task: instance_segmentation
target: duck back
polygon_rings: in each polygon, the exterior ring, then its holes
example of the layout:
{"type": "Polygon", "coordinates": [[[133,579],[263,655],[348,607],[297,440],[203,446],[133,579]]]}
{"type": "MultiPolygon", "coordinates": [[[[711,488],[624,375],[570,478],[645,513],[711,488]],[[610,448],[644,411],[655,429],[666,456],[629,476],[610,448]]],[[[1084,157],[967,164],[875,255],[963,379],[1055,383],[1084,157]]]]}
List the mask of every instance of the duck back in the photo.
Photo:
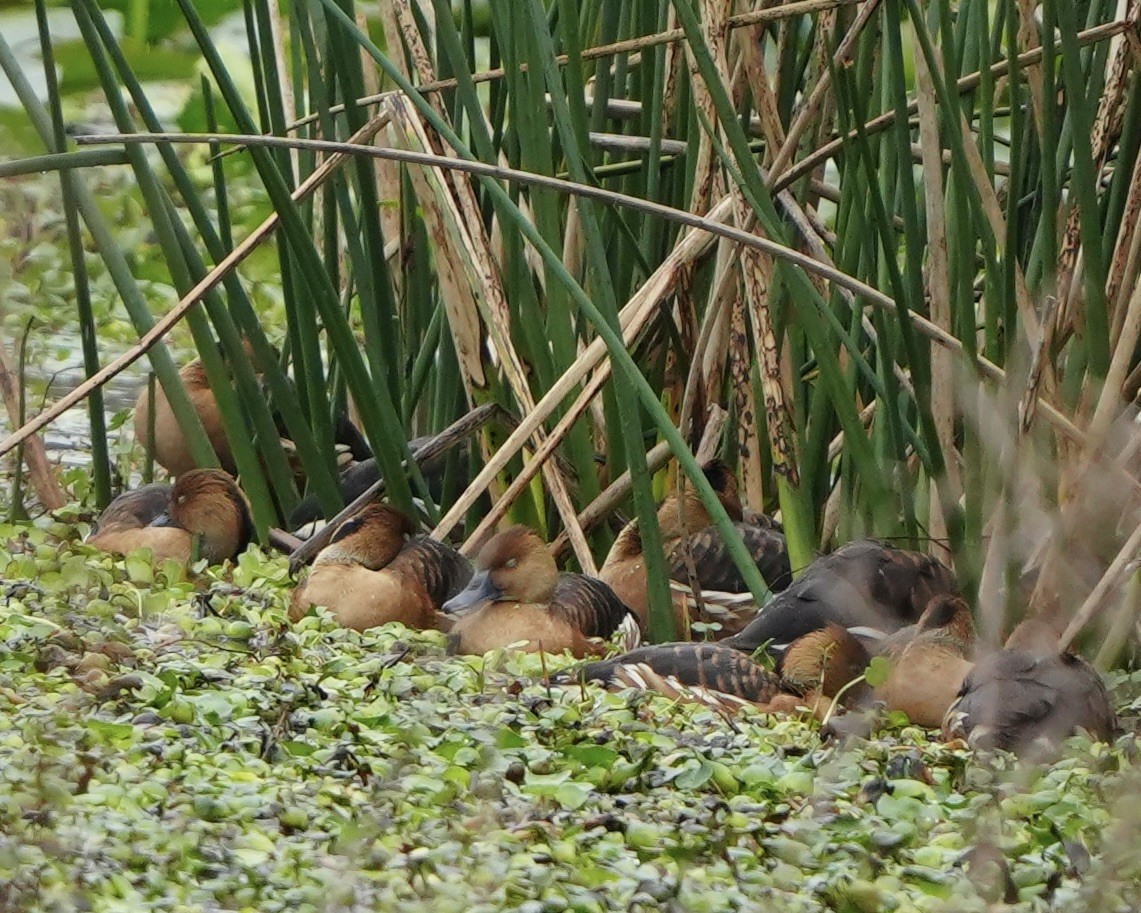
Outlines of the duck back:
{"type": "Polygon", "coordinates": [[[151,483],[121,494],[111,501],[98,517],[92,530],[92,536],[119,530],[146,527],[170,508],[171,485],[164,483],[151,483]]]}
{"type": "Polygon", "coordinates": [[[774,675],[739,652],[718,644],[692,643],[677,643],[642,647],[611,659],[589,663],[566,675],[571,678],[589,681],[597,681],[607,685],[629,685],[638,679],[638,670],[643,667],[662,679],[672,679],[682,686],[728,695],[744,701],[766,705],[779,691],[778,681],[774,675]]]}
{"type": "Polygon", "coordinates": [[[862,540],[847,544],[830,555],[818,559],[783,592],[778,594],[743,631],[723,642],[750,654],[768,642],[785,645],[810,632],[834,623],[846,628],[867,627],[890,633],[918,619],[934,595],[956,593],[954,575],[935,558],[904,550],[873,540],[862,540]]]}
{"type": "MultiPolygon", "coordinates": [[[[675,544],[669,553],[668,572],[672,580],[688,583],[688,558],[692,559],[698,582],[703,590],[737,593],[747,592],[748,588],[735,564],[723,539],[716,527],[710,526],[675,544]]],[[[775,529],[738,522],[733,524],[762,576],[772,592],[781,592],[791,583],[791,570],[784,535],[775,529]]]]}
{"type": "Polygon", "coordinates": [[[436,609],[440,608],[447,600],[464,589],[473,575],[473,568],[468,559],[446,544],[426,536],[417,536],[409,541],[388,567],[391,571],[418,580],[436,609]]]}
{"type": "Polygon", "coordinates": [[[1003,649],[983,657],[965,678],[959,693],[944,719],[944,737],[966,737],[974,746],[1002,748],[1021,754],[1031,753],[1040,738],[1047,745],[1055,744],[1083,727],[1096,738],[1108,741],[1116,729],[1117,721],[1101,678],[1095,669],[1082,659],[1069,653],[1041,655],[1022,650],[1003,649]]]}

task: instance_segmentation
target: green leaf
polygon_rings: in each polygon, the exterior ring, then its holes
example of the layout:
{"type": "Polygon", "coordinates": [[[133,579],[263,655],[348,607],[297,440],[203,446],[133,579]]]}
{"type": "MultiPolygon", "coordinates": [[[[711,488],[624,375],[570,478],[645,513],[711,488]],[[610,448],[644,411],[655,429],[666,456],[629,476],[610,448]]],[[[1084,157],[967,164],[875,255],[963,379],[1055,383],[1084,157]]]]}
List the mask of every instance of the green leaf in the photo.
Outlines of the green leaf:
{"type": "Polygon", "coordinates": [[[133,584],[152,584],[154,577],[154,571],[149,548],[141,552],[137,552],[127,556],[125,560],[125,567],[128,577],[133,584]]]}
{"type": "Polygon", "coordinates": [[[106,741],[119,741],[131,737],[136,730],[132,725],[95,720],[89,720],[86,725],[89,731],[106,741]]]}
{"type": "Polygon", "coordinates": [[[610,767],[620,758],[619,753],[613,749],[605,746],[587,745],[574,745],[565,749],[564,753],[568,759],[576,761],[586,767],[610,767]]]}
{"type": "Polygon", "coordinates": [[[712,765],[703,759],[698,765],[688,767],[674,779],[675,785],[682,789],[690,790],[699,788],[707,783],[713,775],[714,771],[712,765]]]}
{"type": "Polygon", "coordinates": [[[886,683],[892,671],[892,664],[886,657],[878,656],[872,659],[867,668],[865,674],[865,679],[869,686],[873,688],[879,687],[886,683]]]}
{"type": "Polygon", "coordinates": [[[497,731],[495,739],[496,746],[501,749],[515,749],[524,748],[529,742],[513,729],[505,727],[497,731]]]}

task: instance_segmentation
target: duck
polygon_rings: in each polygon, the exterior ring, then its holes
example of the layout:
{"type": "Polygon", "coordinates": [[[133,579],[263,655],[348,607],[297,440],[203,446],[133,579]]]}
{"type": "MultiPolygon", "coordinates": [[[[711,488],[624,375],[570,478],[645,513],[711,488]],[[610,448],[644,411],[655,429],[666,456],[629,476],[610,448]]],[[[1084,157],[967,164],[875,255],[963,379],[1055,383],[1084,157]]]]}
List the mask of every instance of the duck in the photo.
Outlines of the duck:
{"type": "MultiPolygon", "coordinates": [[[[145,385],[136,398],[133,420],[135,441],[153,453],[155,461],[175,477],[197,467],[186,440],[161,386],[156,384],[153,418],[149,388],[145,385]],[[149,434],[153,420],[154,440],[149,434]]],[[[209,385],[204,364],[201,358],[195,358],[180,369],[179,377],[200,420],[222,468],[232,476],[237,476],[237,467],[214,395],[209,385]]],[[[335,424],[336,443],[356,459],[366,459],[371,456],[367,443],[350,419],[346,410],[341,409],[335,424]]],[[[291,448],[281,416],[275,412],[274,419],[287,450],[291,448]]],[[[256,362],[252,346],[248,340],[242,340],[246,357],[256,362]]]]}
{"type": "MultiPolygon", "coordinates": [[[[719,604],[716,598],[704,599],[706,614],[700,612],[689,588],[691,566],[698,586],[703,593],[738,594],[748,590],[725,545],[692,485],[668,495],[657,508],[669,579],[675,582],[673,600],[676,630],[688,637],[691,621],[717,621],[721,627],[714,637],[724,637],[740,631],[755,609],[750,598],[745,614],[719,604]]],[[[702,468],[769,588],[774,592],[782,591],[791,582],[791,569],[784,536],[776,524],[753,513],[746,522],[733,475],[723,461],[714,458],[702,468]]],[[[644,632],[648,627],[649,605],[643,547],[637,520],[633,520],[620,531],[598,574],[636,615],[644,632]]]]}
{"type": "Polygon", "coordinates": [[[174,483],[152,483],[118,495],[98,517],[86,544],[114,554],[126,554],[145,547],[150,549],[155,560],[171,559],[187,565],[196,554],[213,565],[233,558],[249,544],[252,533],[249,505],[232,476],[219,469],[194,469],[181,474],[174,483]]]}
{"type": "Polygon", "coordinates": [[[767,713],[788,714],[807,712],[821,720],[828,716],[833,698],[841,698],[841,706],[857,706],[864,700],[867,688],[860,683],[845,692],[845,686],[861,677],[871,657],[862,641],[834,625],[800,638],[785,652],[775,674],[743,653],[721,643],[677,643],[642,648],[608,661],[587,666],[584,679],[601,681],[614,687],[633,687],[655,690],[670,696],[695,701],[725,710],[750,704],[767,713]]]}
{"type": "MultiPolygon", "coordinates": [[[[383,474],[378,461],[365,446],[368,457],[360,458],[355,447],[351,452],[352,459],[340,467],[338,483],[343,504],[349,505],[371,487],[382,479],[383,474]]],[[[302,538],[307,538],[324,525],[327,518],[317,495],[310,493],[299,501],[288,517],[288,529],[302,538]]],[[[441,459],[427,461],[421,468],[429,493],[435,502],[440,504],[445,465],[441,459]]],[[[426,436],[419,436],[408,441],[409,450],[413,455],[433,438],[426,436]]],[[[338,430],[338,442],[344,437],[351,437],[350,432],[338,430]]],[[[490,501],[485,498],[478,503],[484,507],[490,509],[490,501]]],[[[461,453],[460,458],[462,468],[467,458],[461,453]]],[[[348,421],[349,428],[355,427],[348,421]]]]}
{"type": "Polygon", "coordinates": [[[873,539],[861,539],[846,544],[834,552],[814,560],[788,588],[778,594],[739,632],[721,642],[750,654],[763,647],[778,654],[792,642],[831,623],[882,638],[918,621],[934,595],[955,595],[958,587],[953,573],[937,559],[873,539]]]}
{"type": "Polygon", "coordinates": [[[965,599],[943,593],[932,598],[918,621],[889,635],[862,627],[846,628],[834,622],[800,637],[781,653],[778,667],[787,690],[815,699],[843,696],[842,705],[851,710],[867,708],[874,700],[882,703],[888,710],[904,712],[913,724],[937,730],[973,664],[975,630],[972,613],[965,599]],[[885,658],[889,665],[886,680],[872,688],[860,679],[873,657],[885,658]]]}
{"type": "Polygon", "coordinates": [[[568,684],[574,681],[600,683],[615,692],[630,688],[661,693],[672,699],[701,704],[723,712],[736,712],[748,706],[770,713],[790,713],[798,711],[804,702],[796,695],[783,691],[779,677],[740,652],[716,643],[678,642],[666,644],[644,646],[610,659],[587,663],[551,679],[554,684],[568,684]]]}
{"type": "Polygon", "coordinates": [[[941,594],[933,597],[917,623],[899,630],[884,641],[878,652],[889,660],[891,668],[886,681],[875,689],[875,694],[889,709],[904,712],[913,724],[938,730],[973,666],[976,632],[970,608],[964,599],[953,595],[941,594]]]}
{"type": "Polygon", "coordinates": [[[522,642],[525,652],[561,653],[569,650],[576,658],[606,654],[606,641],[617,633],[628,648],[640,643],[640,631],[637,618],[608,585],[601,580],[580,574],[560,573],[545,543],[532,529],[517,525],[498,532],[480,549],[476,560],[477,570],[464,590],[444,604],[443,611],[453,618],[450,636],[452,652],[479,655],[522,642]]]}
{"type": "Polygon", "coordinates": [[[863,705],[870,697],[870,688],[860,680],[872,658],[872,652],[865,642],[837,624],[832,623],[822,628],[808,633],[797,639],[780,656],[777,670],[784,690],[800,697],[810,706],[817,706],[838,698],[842,707],[853,708],[863,705]]]}
{"type": "Polygon", "coordinates": [[[1002,649],[981,657],[963,681],[942,722],[942,735],[945,740],[962,739],[974,748],[996,748],[1010,751],[1023,758],[1044,759],[1057,750],[1061,742],[1082,728],[1097,740],[1109,742],[1117,729],[1117,719],[1100,674],[1077,653],[1057,650],[1058,632],[1041,618],[1030,618],[1017,625],[1002,649]]]}
{"type": "Polygon", "coordinates": [[[339,525],[329,543],[317,554],[307,576],[293,591],[288,618],[296,624],[314,606],[324,606],[341,625],[361,632],[391,622],[399,622],[410,628],[446,630],[451,626],[439,610],[446,600],[463,589],[473,572],[469,561],[446,544],[418,534],[412,520],[388,503],[376,502],[366,506],[339,525]]]}

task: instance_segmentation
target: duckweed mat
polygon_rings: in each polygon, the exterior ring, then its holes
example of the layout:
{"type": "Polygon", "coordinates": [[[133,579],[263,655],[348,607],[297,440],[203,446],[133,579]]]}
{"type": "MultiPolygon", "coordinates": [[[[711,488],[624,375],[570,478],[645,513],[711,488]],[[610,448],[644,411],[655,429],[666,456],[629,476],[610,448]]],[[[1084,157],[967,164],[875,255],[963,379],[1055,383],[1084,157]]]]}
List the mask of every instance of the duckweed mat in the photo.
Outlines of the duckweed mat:
{"type": "MultiPolygon", "coordinates": [[[[1049,769],[1021,769],[1003,754],[984,757],[890,718],[871,741],[822,741],[817,723],[745,713],[732,719],[655,695],[544,685],[544,676],[571,661],[520,655],[446,657],[443,636],[393,626],[360,636],[313,614],[294,627],[285,620],[289,588],[285,559],[250,550],[233,566],[186,575],[136,558],[115,561],[75,543],[84,525],[0,528],[0,902],[0,911],[476,911],[957,910],[1133,910],[1141,906],[1141,815],[1136,738],[1129,734],[1110,747],[1072,738],[1064,758],[1049,769]]],[[[1116,706],[1132,730],[1141,677],[1112,679],[1116,706]]]]}

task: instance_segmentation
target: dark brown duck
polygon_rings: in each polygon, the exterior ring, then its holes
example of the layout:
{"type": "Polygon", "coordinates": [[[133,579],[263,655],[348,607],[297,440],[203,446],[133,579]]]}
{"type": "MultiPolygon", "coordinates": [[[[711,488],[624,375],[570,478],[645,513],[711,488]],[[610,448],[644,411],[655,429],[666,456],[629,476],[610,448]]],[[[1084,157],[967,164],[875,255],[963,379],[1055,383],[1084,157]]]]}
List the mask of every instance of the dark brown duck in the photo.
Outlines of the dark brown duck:
{"type": "Polygon", "coordinates": [[[833,623],[845,628],[865,628],[888,634],[917,621],[933,596],[956,593],[957,587],[953,574],[935,558],[897,548],[889,544],[868,539],[850,542],[831,554],[817,559],[784,592],[778,593],[740,633],[723,642],[750,654],[768,642],[781,649],[800,637],[833,623]]]}
{"type": "Polygon", "coordinates": [[[1005,648],[982,657],[966,677],[943,722],[943,738],[965,738],[971,746],[1006,749],[1022,756],[1044,756],[1056,749],[1058,743],[1082,728],[1097,740],[1110,741],[1118,725],[1100,674],[1077,654],[1057,651],[1057,632],[1037,619],[1023,622],[1008,638],[1005,648]]]}
{"type": "Polygon", "coordinates": [[[555,678],[556,682],[566,683],[571,681],[598,682],[613,690],[631,688],[656,691],[670,698],[701,703],[719,710],[732,712],[750,705],[765,712],[788,713],[817,709],[811,700],[785,691],[781,679],[737,650],[713,643],[675,643],[642,647],[611,659],[589,663],[555,678]]]}

